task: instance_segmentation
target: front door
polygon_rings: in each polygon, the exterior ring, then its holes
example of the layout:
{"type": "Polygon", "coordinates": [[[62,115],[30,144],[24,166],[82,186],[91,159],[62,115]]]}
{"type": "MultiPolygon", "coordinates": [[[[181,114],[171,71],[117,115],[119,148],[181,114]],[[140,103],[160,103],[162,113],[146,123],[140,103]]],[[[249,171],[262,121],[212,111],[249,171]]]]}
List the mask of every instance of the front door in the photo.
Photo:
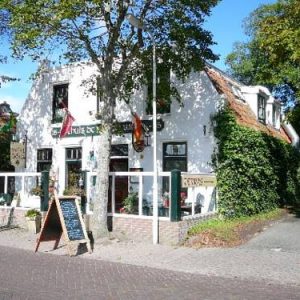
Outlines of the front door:
{"type": "MultiPolygon", "coordinates": [[[[123,207],[123,201],[128,195],[128,176],[116,176],[115,179],[115,213],[119,213],[121,208],[123,207]]],[[[120,171],[127,172],[128,170],[128,158],[112,158],[110,161],[110,171],[112,172],[116,172],[120,171]]],[[[112,212],[112,196],[111,198],[112,192],[112,178],[110,175],[109,185],[108,206],[108,212],[112,212]]]]}

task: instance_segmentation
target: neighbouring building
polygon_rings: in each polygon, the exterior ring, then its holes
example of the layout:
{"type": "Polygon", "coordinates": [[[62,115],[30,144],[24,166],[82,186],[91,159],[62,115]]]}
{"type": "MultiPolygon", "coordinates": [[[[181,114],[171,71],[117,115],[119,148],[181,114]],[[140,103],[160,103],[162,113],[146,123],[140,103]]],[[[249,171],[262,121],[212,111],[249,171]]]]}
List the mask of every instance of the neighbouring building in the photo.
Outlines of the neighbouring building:
{"type": "MultiPolygon", "coordinates": [[[[262,131],[293,144],[298,143],[298,137],[289,123],[282,126],[280,102],[273,98],[267,88],[260,86],[245,86],[208,64],[204,71],[198,73],[192,72],[185,82],[177,80],[171,72],[170,80],[174,82],[182,98],[182,103],[163,101],[158,101],[158,117],[157,152],[159,176],[159,194],[160,216],[162,220],[168,219],[168,211],[164,210],[169,194],[169,170],[178,169],[189,174],[213,175],[211,158],[216,145],[213,129],[212,117],[227,102],[235,112],[239,123],[262,131]]],[[[94,198],[93,187],[96,179],[94,171],[97,167],[97,159],[99,144],[98,120],[95,116],[101,116],[101,98],[87,92],[82,82],[96,72],[92,65],[69,65],[55,68],[46,67],[43,72],[35,81],[19,116],[18,129],[19,138],[25,135],[28,140],[26,152],[26,167],[17,171],[40,172],[48,169],[60,195],[76,188],[85,188],[87,197],[87,212],[92,213],[94,198]],[[70,133],[63,139],[58,138],[66,107],[75,119],[70,133]]],[[[131,107],[141,119],[144,127],[149,131],[145,136],[145,149],[137,153],[132,144],[132,117],[129,107],[121,101],[117,103],[116,118],[122,129],[122,133],[113,136],[111,152],[110,172],[151,172],[153,168],[152,159],[152,118],[147,86],[133,92],[131,107]]],[[[138,174],[133,175],[112,173],[110,183],[109,212],[114,218],[114,226],[118,226],[120,218],[124,217],[124,199],[132,192],[142,192],[142,207],[133,213],[145,220],[151,218],[152,196],[152,178],[145,173],[140,181],[138,174]],[[139,181],[143,187],[139,188],[139,181]]],[[[182,188],[182,195],[184,201],[183,216],[205,214],[216,210],[216,191],[214,186],[202,186],[193,188],[182,188]],[[193,209],[189,207],[192,202],[193,209]]],[[[126,218],[125,226],[129,227],[133,224],[126,218]]]]}

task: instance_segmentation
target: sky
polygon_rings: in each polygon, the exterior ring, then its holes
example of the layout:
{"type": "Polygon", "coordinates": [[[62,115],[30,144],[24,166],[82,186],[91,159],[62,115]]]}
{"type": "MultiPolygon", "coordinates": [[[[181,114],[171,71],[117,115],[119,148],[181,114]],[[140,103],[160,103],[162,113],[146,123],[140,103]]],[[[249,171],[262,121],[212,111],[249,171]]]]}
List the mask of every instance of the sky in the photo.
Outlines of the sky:
{"type": "MultiPolygon", "coordinates": [[[[238,41],[246,41],[247,38],[244,33],[243,26],[243,20],[254,10],[262,4],[267,4],[274,3],[276,0],[221,0],[219,4],[212,10],[212,14],[207,20],[204,27],[213,33],[214,40],[217,44],[212,47],[213,51],[220,56],[220,60],[215,63],[214,65],[223,70],[227,69],[224,62],[226,57],[233,49],[234,43],[238,41]]],[[[9,63],[4,65],[0,65],[0,74],[4,74],[10,76],[20,78],[19,81],[3,84],[0,89],[0,104],[4,101],[10,104],[13,111],[18,112],[19,113],[29,93],[32,83],[29,76],[37,70],[37,65],[28,59],[22,62],[16,61],[9,61],[9,63]]],[[[8,49],[1,49],[1,53],[8,53],[8,49]]]]}

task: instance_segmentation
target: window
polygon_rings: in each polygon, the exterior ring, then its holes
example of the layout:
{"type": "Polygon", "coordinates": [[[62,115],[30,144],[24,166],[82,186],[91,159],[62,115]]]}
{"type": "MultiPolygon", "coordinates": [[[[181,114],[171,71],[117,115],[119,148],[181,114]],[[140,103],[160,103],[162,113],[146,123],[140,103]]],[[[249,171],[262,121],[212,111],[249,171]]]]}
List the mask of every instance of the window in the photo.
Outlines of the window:
{"type": "Polygon", "coordinates": [[[52,163],[52,149],[50,148],[45,148],[43,149],[38,149],[37,152],[37,172],[48,171],[50,170],[52,163]]]}
{"type": "Polygon", "coordinates": [[[62,122],[64,116],[64,112],[63,108],[68,108],[68,84],[63,84],[59,85],[55,85],[53,88],[53,123],[62,122]]]}
{"type": "MultiPolygon", "coordinates": [[[[156,98],[157,106],[157,113],[162,114],[170,113],[170,106],[171,102],[170,95],[171,91],[170,82],[170,69],[163,64],[158,64],[157,67],[157,80],[156,91],[157,97],[156,98]]],[[[146,107],[146,113],[149,115],[153,114],[152,113],[153,87],[153,82],[152,73],[150,77],[149,75],[148,86],[148,91],[146,107]]]]}
{"type": "MultiPolygon", "coordinates": [[[[187,143],[185,142],[171,142],[167,143],[163,143],[163,171],[170,171],[176,169],[181,170],[179,171],[186,172],[187,170],[187,143]]],[[[169,190],[169,182],[168,178],[163,177],[163,192],[168,192],[169,190]]],[[[184,192],[187,189],[183,189],[184,192]]]]}
{"type": "Polygon", "coordinates": [[[266,100],[263,96],[259,95],[258,96],[258,120],[263,123],[266,123],[266,100]]]}
{"type": "Polygon", "coordinates": [[[119,144],[115,145],[111,145],[111,149],[110,156],[112,157],[116,157],[121,156],[119,157],[126,156],[127,158],[128,154],[128,144],[119,144]]]}
{"type": "Polygon", "coordinates": [[[82,152],[82,148],[78,147],[74,148],[66,148],[66,185],[67,189],[71,190],[79,187],[79,182],[81,175],[81,166],[82,152]]]}

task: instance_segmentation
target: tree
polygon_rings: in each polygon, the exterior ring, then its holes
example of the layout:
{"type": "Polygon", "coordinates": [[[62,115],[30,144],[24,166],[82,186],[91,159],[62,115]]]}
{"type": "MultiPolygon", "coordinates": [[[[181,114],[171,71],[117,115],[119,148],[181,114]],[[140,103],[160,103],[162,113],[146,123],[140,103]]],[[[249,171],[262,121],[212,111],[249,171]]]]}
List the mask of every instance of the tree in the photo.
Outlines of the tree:
{"type": "MultiPolygon", "coordinates": [[[[0,12],[0,49],[3,50],[7,48],[7,46],[5,43],[8,41],[9,37],[8,24],[9,16],[7,12],[2,10],[0,12]]],[[[0,74],[0,89],[2,84],[7,82],[14,81],[18,81],[19,79],[14,77],[8,76],[4,74],[0,74]]],[[[7,57],[0,52],[0,64],[4,64],[7,63],[7,57]]]]}
{"type": "Polygon", "coordinates": [[[294,105],[296,100],[300,95],[300,31],[299,27],[300,17],[300,0],[278,0],[273,4],[263,5],[256,9],[245,22],[246,28],[246,33],[250,38],[249,42],[236,44],[232,53],[228,55],[226,62],[230,68],[230,72],[237,78],[247,84],[259,84],[266,85],[272,89],[284,102],[289,107],[294,105]]]}
{"type": "MultiPolygon", "coordinates": [[[[202,28],[205,17],[209,15],[211,8],[217,4],[218,0],[201,1],[195,0],[180,1],[176,0],[80,0],[64,1],[46,0],[2,0],[0,6],[10,16],[10,29],[13,40],[12,47],[15,56],[21,58],[26,54],[31,55],[33,59],[37,60],[54,51],[61,50],[61,59],[70,62],[89,61],[97,67],[98,73],[90,79],[88,84],[97,82],[95,77],[99,77],[100,89],[103,108],[101,115],[101,142],[99,146],[99,158],[96,188],[97,200],[95,204],[92,225],[93,233],[96,237],[107,233],[108,176],[110,151],[116,101],[122,100],[129,103],[131,93],[138,85],[147,81],[147,72],[151,65],[152,42],[148,32],[132,27],[126,17],[130,13],[136,16],[151,32],[157,46],[157,56],[163,60],[165,67],[173,70],[178,77],[183,79],[190,73],[192,69],[197,71],[203,68],[205,60],[213,61],[217,58],[208,47],[213,44],[211,34],[202,28]]],[[[172,87],[169,92],[176,96],[176,90],[172,87]]]]}

